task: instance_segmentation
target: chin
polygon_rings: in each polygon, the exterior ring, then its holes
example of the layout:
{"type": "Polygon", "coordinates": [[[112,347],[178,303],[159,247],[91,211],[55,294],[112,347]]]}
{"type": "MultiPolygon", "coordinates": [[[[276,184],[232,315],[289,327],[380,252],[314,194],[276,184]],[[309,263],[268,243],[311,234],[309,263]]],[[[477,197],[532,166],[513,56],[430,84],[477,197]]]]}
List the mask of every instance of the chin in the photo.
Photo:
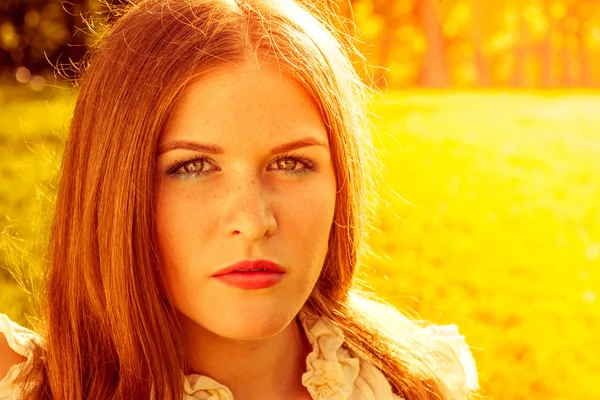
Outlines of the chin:
{"type": "Polygon", "coordinates": [[[233,340],[259,340],[269,338],[275,336],[286,328],[289,324],[276,325],[272,323],[267,323],[265,324],[253,324],[255,325],[239,324],[232,326],[225,327],[219,332],[214,332],[220,336],[233,340]]]}
{"type": "Polygon", "coordinates": [[[213,316],[202,323],[203,327],[217,335],[226,338],[234,340],[258,340],[271,337],[276,335],[285,329],[295,318],[298,311],[267,308],[263,307],[262,308],[244,307],[244,309],[229,313],[222,313],[213,316]]]}

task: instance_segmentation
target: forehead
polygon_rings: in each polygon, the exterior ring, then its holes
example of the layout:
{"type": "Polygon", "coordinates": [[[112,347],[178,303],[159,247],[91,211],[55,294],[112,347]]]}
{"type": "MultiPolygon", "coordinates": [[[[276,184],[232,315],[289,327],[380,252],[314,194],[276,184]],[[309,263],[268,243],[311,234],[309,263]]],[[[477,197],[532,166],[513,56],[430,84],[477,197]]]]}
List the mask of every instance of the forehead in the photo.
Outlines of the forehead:
{"type": "Polygon", "coordinates": [[[174,138],[181,139],[226,140],[240,141],[254,139],[272,140],[280,136],[303,136],[312,135],[327,139],[327,132],[319,112],[302,86],[276,69],[268,67],[259,67],[251,62],[240,66],[226,66],[202,75],[185,88],[181,99],[168,123],[162,139],[166,140],[174,138]]]}

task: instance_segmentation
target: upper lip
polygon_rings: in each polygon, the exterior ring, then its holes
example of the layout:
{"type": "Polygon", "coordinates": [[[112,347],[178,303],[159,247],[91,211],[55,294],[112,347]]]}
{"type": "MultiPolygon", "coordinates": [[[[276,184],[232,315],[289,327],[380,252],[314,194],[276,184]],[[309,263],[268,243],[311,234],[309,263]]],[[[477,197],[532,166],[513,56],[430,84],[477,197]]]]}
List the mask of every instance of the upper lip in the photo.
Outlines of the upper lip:
{"type": "Polygon", "coordinates": [[[242,271],[256,269],[263,269],[270,272],[277,273],[284,273],[287,271],[283,267],[273,262],[266,260],[244,260],[226,267],[216,272],[212,275],[213,277],[223,275],[234,272],[238,271],[242,271]]]}

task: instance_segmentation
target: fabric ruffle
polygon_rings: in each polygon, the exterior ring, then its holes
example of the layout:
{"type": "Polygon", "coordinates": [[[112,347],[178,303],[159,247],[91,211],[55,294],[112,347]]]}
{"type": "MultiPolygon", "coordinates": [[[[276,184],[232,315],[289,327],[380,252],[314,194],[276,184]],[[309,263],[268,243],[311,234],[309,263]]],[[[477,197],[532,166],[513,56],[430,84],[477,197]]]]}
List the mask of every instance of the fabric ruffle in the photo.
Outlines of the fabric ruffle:
{"type": "Polygon", "coordinates": [[[197,374],[190,374],[185,377],[184,382],[184,400],[234,400],[233,395],[227,387],[208,377],[197,374]]]}
{"type": "Polygon", "coordinates": [[[342,346],[344,342],[344,336],[341,330],[337,327],[323,319],[313,318],[304,313],[300,313],[299,318],[304,328],[308,340],[311,344],[313,349],[306,358],[307,371],[302,376],[302,384],[306,387],[313,398],[320,400],[348,400],[353,393],[355,382],[359,374],[360,364],[358,359],[352,357],[346,349],[342,346]]]}
{"type": "Polygon", "coordinates": [[[478,379],[478,375],[475,361],[463,335],[459,334],[457,325],[452,324],[450,325],[432,325],[424,328],[427,333],[431,334],[435,340],[441,340],[448,344],[454,353],[459,364],[459,366],[452,364],[448,366],[446,371],[447,383],[454,393],[461,393],[465,395],[479,388],[478,379]]]}

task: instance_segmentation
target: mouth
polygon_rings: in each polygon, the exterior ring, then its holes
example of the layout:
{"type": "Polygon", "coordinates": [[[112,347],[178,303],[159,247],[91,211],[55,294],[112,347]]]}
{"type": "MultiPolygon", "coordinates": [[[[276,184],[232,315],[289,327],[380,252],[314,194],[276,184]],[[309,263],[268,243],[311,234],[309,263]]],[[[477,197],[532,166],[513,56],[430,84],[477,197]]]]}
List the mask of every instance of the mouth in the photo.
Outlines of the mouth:
{"type": "Polygon", "coordinates": [[[255,273],[266,272],[271,273],[282,274],[286,272],[285,268],[273,262],[266,260],[246,260],[233,264],[216,272],[211,276],[216,277],[234,273],[255,273]]]}
{"type": "Polygon", "coordinates": [[[213,277],[227,285],[247,290],[253,290],[264,289],[275,285],[281,281],[285,275],[286,270],[277,264],[266,260],[259,260],[253,261],[247,260],[232,265],[216,272],[213,277]]]}

